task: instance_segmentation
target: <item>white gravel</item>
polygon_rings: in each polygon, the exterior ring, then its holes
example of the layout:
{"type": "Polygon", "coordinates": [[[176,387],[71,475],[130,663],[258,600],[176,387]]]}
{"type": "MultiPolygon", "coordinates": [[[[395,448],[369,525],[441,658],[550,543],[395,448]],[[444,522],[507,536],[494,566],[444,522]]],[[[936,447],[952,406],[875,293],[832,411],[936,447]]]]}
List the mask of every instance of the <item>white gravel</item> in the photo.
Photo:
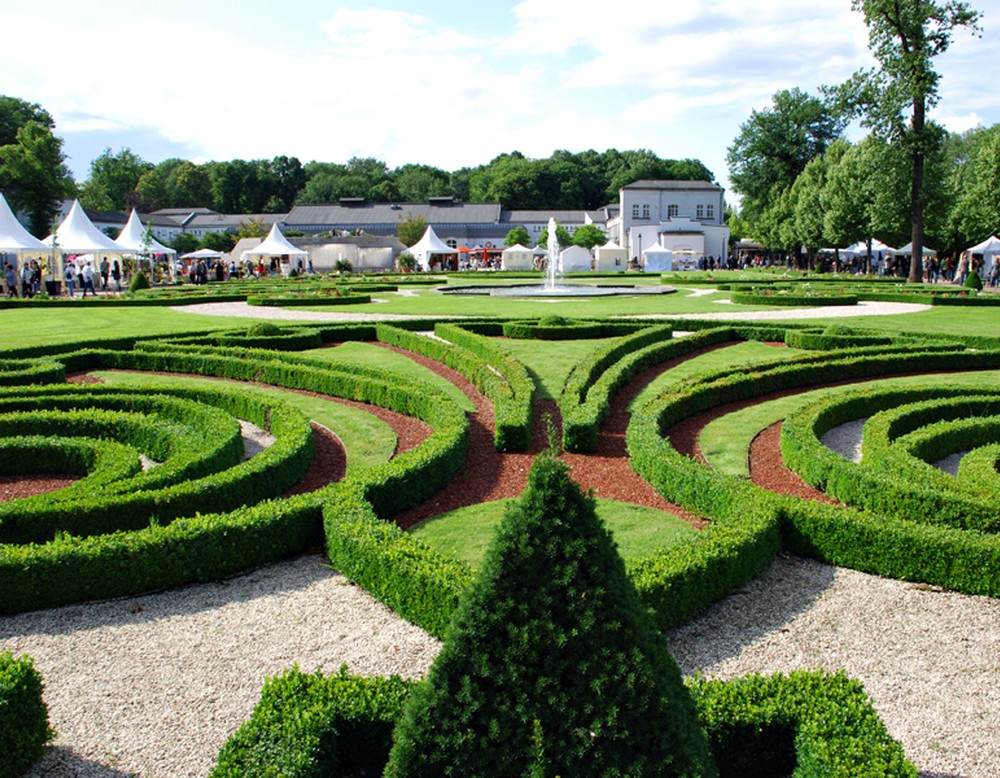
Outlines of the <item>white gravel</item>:
{"type": "Polygon", "coordinates": [[[265,680],[297,664],[303,671],[336,671],[343,662],[356,674],[422,676],[439,649],[438,642],[400,618],[335,572],[318,556],[308,556],[217,583],[190,586],[166,592],[34,612],[0,619],[0,649],[33,656],[46,684],[45,698],[58,735],[54,746],[27,776],[77,776],[105,778],[130,774],[149,777],[205,776],[224,742],[251,713],[265,680]]]}
{"type": "MultiPolygon", "coordinates": [[[[334,671],[345,661],[354,673],[417,677],[427,670],[440,645],[420,630],[403,621],[326,566],[320,557],[309,556],[220,582],[130,598],[52,609],[0,619],[0,650],[31,654],[46,683],[46,700],[60,737],[29,776],[204,776],[223,743],[254,708],[264,680],[298,663],[303,670],[334,671]]],[[[1000,736],[995,725],[1000,703],[1000,602],[867,575],[795,558],[780,557],[763,576],[669,636],[673,653],[684,671],[722,677],[805,668],[846,669],[848,674],[863,681],[893,736],[899,739],[925,776],[995,777],[1000,760],[1000,736]]]]}
{"type": "Polygon", "coordinates": [[[860,463],[862,456],[863,426],[868,419],[864,417],[846,422],[827,431],[820,439],[821,443],[828,448],[855,463],[860,463]]]}

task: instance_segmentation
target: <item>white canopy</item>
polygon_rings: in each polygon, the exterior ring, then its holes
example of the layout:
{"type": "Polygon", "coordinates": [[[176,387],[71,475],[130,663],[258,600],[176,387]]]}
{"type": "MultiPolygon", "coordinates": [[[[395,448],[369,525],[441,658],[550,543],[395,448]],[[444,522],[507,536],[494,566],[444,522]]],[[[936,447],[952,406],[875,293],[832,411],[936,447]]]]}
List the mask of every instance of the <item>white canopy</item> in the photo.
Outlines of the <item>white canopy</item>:
{"type": "MultiPolygon", "coordinates": [[[[859,241],[844,249],[839,253],[851,256],[868,256],[868,246],[866,241],[859,241]]],[[[895,252],[892,248],[877,239],[873,238],[871,242],[871,252],[872,256],[880,257],[884,254],[889,254],[895,252]]]]}
{"type": "Polygon", "coordinates": [[[208,248],[204,248],[193,252],[191,252],[181,255],[180,259],[217,259],[224,256],[222,252],[216,251],[208,248]]]}
{"type": "Polygon", "coordinates": [[[33,251],[46,252],[51,251],[51,245],[47,245],[33,236],[19,223],[1,192],[0,195],[0,252],[7,252],[16,253],[24,251],[33,251]]]}
{"type": "Polygon", "coordinates": [[[292,245],[284,236],[275,221],[266,239],[256,247],[243,252],[243,256],[249,255],[280,256],[307,256],[308,252],[292,245]]]}
{"type": "MultiPolygon", "coordinates": [[[[893,252],[895,255],[906,256],[912,255],[913,251],[912,240],[911,242],[893,252]]],[[[937,251],[924,246],[922,249],[922,256],[937,256],[937,251]]]]}
{"type": "Polygon", "coordinates": [[[458,254],[457,249],[452,248],[439,239],[431,226],[428,226],[423,236],[418,242],[408,249],[408,252],[413,255],[417,262],[428,268],[431,255],[438,254],[458,254]]]}
{"type": "Polygon", "coordinates": [[[127,222],[121,233],[115,241],[120,250],[127,253],[142,254],[176,254],[175,250],[164,245],[149,236],[148,242],[146,236],[146,231],[134,208],[131,213],[127,222]]]}
{"type": "Polygon", "coordinates": [[[595,269],[599,271],[610,271],[623,270],[627,269],[628,263],[628,254],[627,250],[612,241],[603,245],[596,247],[594,251],[595,259],[595,269]]]}
{"type": "Polygon", "coordinates": [[[648,271],[655,272],[669,271],[673,269],[673,251],[655,243],[643,251],[644,270],[648,271]]]}
{"type": "Polygon", "coordinates": [[[504,249],[501,256],[501,270],[531,270],[534,266],[534,254],[532,249],[516,243],[515,245],[504,249]]]}
{"type": "MultiPolygon", "coordinates": [[[[74,200],[73,204],[68,214],[57,229],[55,234],[58,251],[75,254],[110,252],[121,254],[122,248],[94,226],[80,205],[78,200],[74,200]]],[[[51,234],[44,241],[50,249],[53,243],[51,234]]]]}
{"type": "Polygon", "coordinates": [[[992,236],[983,242],[967,249],[969,254],[983,254],[984,260],[988,263],[990,257],[1000,254],[1000,237],[992,236]]]}

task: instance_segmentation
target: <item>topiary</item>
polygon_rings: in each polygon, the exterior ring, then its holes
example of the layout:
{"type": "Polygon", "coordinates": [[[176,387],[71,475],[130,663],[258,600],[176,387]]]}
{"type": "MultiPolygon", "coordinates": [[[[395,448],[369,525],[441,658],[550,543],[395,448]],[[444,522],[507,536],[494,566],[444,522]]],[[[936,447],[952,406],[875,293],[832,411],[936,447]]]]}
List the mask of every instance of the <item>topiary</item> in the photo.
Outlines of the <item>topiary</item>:
{"type": "Polygon", "coordinates": [[[970,271],[967,276],[964,283],[965,288],[977,290],[982,290],[983,286],[981,276],[975,271],[970,271]]]}
{"type": "Polygon", "coordinates": [[[610,535],[596,515],[593,502],[570,479],[567,466],[548,454],[535,460],[524,495],[506,514],[478,576],[458,607],[426,682],[416,689],[396,727],[386,776],[474,775],[479,776],[572,775],[712,776],[717,773],[690,697],[663,637],[655,630],[628,577],[610,535]]]}
{"type": "Polygon", "coordinates": [[[43,755],[45,745],[54,734],[48,724],[48,712],[42,696],[44,687],[41,676],[34,667],[32,659],[27,655],[15,660],[10,652],[1,652],[0,657],[0,756],[0,778],[13,778],[21,775],[43,755]]]}
{"type": "Polygon", "coordinates": [[[143,271],[139,271],[134,276],[129,287],[130,292],[136,292],[137,290],[148,289],[152,286],[151,285],[146,275],[143,271]]]}
{"type": "Polygon", "coordinates": [[[565,326],[571,322],[563,316],[555,315],[547,315],[540,318],[538,324],[540,326],[546,327],[565,326]]]}

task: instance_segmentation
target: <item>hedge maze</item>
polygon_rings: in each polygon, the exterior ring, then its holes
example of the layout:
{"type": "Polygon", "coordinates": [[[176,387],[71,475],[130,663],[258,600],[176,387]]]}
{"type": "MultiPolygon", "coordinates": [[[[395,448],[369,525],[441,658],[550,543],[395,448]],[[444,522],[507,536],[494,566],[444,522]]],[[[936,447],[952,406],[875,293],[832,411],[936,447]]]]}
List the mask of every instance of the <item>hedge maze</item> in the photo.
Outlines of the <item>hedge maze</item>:
{"type": "MultiPolygon", "coordinates": [[[[383,371],[301,354],[306,350],[350,340],[383,342],[426,356],[463,373],[495,406],[497,451],[525,451],[538,416],[535,383],[501,338],[594,339],[594,349],[569,374],[558,402],[562,445],[567,451],[592,452],[613,397],[643,371],[745,339],[793,345],[762,364],[719,369],[669,384],[633,412],[626,439],[631,465],[666,499],[710,520],[697,537],[628,563],[627,579],[658,630],[682,623],[762,572],[780,549],[875,574],[999,597],[1000,393],[993,378],[972,389],[943,384],[941,375],[1000,370],[1000,344],[983,338],[936,340],[835,328],[723,325],[685,321],[503,321],[448,322],[419,321],[225,330],[184,337],[133,339],[0,355],[0,461],[4,475],[55,473],[80,477],[66,489],[0,504],[0,611],[10,613],[212,580],[322,545],[337,568],[401,615],[441,638],[478,574],[395,527],[391,517],[427,499],[465,466],[470,421],[456,403],[432,387],[383,371]],[[684,455],[671,444],[668,431],[682,420],[739,402],[765,402],[775,391],[801,391],[849,380],[849,388],[788,415],[780,436],[785,464],[842,504],[834,505],[777,494],[684,455]],[[314,444],[309,419],[289,404],[247,391],[237,383],[263,384],[366,403],[422,419],[434,430],[418,447],[311,493],[283,497],[311,466],[314,444]],[[66,375],[91,370],[159,371],[231,379],[211,389],[66,383],[66,375]],[[865,418],[862,463],[854,463],[824,446],[821,437],[842,423],[865,418]],[[241,421],[273,435],[273,444],[249,459],[244,455],[241,421]],[[867,381],[921,375],[921,386],[870,388],[867,381]],[[964,453],[955,477],[933,466],[936,459],[964,453]]],[[[802,775],[854,775],[867,758],[887,775],[916,775],[872,711],[859,686],[841,676],[798,674],[732,683],[695,682],[690,688],[721,774],[754,774],[742,764],[753,750],[798,764],[802,775]],[[821,713],[840,706],[848,723],[833,732],[821,713]],[[850,748],[831,744],[847,736],[850,748]]],[[[412,684],[293,674],[270,683],[254,717],[224,750],[216,775],[266,774],[293,748],[315,742],[318,754],[284,776],[353,769],[359,742],[384,761],[394,721],[409,699],[412,684]],[[292,727],[279,711],[308,710],[292,727]]]]}

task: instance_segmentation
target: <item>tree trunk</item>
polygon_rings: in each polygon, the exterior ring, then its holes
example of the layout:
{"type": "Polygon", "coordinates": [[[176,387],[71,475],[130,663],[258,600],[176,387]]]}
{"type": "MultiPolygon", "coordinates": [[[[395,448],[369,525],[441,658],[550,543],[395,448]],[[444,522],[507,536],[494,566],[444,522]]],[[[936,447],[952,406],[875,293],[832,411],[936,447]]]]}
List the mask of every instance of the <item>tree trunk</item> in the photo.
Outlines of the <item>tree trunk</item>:
{"type": "Polygon", "coordinates": [[[923,279],[923,219],[924,215],[923,192],[924,164],[925,159],[924,142],[925,116],[925,99],[921,98],[914,100],[914,108],[912,129],[913,133],[913,168],[911,196],[912,252],[908,282],[913,283],[921,283],[923,279]]]}

